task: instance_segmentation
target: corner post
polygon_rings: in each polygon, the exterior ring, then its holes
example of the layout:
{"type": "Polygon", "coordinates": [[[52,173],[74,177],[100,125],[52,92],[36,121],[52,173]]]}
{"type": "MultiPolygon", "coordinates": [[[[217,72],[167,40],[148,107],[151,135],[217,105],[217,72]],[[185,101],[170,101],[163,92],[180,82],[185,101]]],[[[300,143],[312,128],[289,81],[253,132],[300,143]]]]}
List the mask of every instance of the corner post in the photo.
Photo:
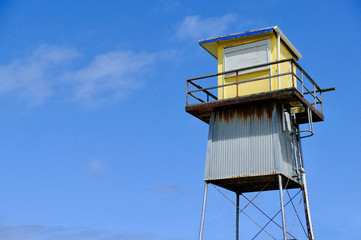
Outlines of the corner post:
{"type": "Polygon", "coordinates": [[[189,82],[187,79],[187,88],[186,101],[186,107],[188,105],[188,101],[189,89],[189,82]]]}
{"type": "Polygon", "coordinates": [[[203,230],[205,214],[206,203],[208,187],[208,183],[206,181],[205,184],[203,200],[202,212],[201,221],[199,236],[199,240],[202,240],[203,230]]]}
{"type": "Polygon", "coordinates": [[[284,204],[283,192],[282,181],[282,177],[279,173],[278,177],[279,185],[280,201],[281,209],[282,213],[282,217],[283,233],[284,238],[282,239],[287,240],[287,236],[286,223],[285,213],[284,204]]]}
{"type": "Polygon", "coordinates": [[[236,240],[239,240],[239,212],[240,214],[239,207],[239,193],[236,193],[236,240]]]}
{"type": "Polygon", "coordinates": [[[306,219],[308,231],[310,239],[310,240],[314,240],[314,233],[313,228],[310,211],[308,196],[306,180],[305,171],[302,167],[301,172],[302,180],[303,188],[302,186],[304,202],[305,206],[306,219]]]}

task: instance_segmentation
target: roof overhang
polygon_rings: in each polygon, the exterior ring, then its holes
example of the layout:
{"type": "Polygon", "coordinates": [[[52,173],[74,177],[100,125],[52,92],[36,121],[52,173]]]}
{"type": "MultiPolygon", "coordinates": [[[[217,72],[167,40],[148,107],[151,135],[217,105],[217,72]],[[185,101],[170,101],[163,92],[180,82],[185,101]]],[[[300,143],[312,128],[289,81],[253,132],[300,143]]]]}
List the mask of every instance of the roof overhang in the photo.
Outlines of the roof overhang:
{"type": "Polygon", "coordinates": [[[213,56],[217,59],[218,59],[218,42],[234,39],[246,37],[250,36],[261,35],[266,34],[272,32],[276,34],[276,36],[280,36],[281,40],[291,52],[295,57],[297,60],[303,57],[283,33],[277,26],[272,26],[274,27],[271,27],[260,29],[243,32],[237,33],[221,36],[211,38],[198,41],[201,46],[213,56]]]}

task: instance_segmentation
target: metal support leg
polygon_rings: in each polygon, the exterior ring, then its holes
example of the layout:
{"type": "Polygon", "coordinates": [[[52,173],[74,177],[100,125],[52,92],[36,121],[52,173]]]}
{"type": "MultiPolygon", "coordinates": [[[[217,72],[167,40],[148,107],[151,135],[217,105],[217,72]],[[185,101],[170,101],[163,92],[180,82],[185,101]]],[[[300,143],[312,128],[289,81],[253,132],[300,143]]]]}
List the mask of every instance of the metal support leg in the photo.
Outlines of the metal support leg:
{"type": "Polygon", "coordinates": [[[239,195],[240,194],[236,193],[236,240],[239,240],[239,212],[240,214],[239,207],[239,195]]]}
{"type": "Polygon", "coordinates": [[[311,218],[309,202],[308,197],[307,185],[306,180],[305,171],[303,161],[304,163],[303,158],[301,141],[299,139],[298,142],[298,146],[300,158],[300,162],[301,166],[300,172],[302,184],[303,200],[304,198],[305,213],[307,226],[309,237],[310,240],[314,240],[314,234],[312,222],[311,218]]]}
{"type": "Polygon", "coordinates": [[[306,178],[304,169],[301,169],[302,180],[303,186],[302,191],[303,189],[303,193],[305,208],[306,218],[307,226],[309,234],[310,240],[314,240],[314,235],[312,222],[310,212],[309,202],[308,197],[307,189],[306,178]]]}
{"type": "Polygon", "coordinates": [[[280,202],[282,214],[282,220],[283,230],[284,240],[287,240],[287,236],[286,223],[285,213],[284,204],[283,192],[282,181],[282,176],[280,175],[278,175],[279,185],[280,198],[280,202]]]}
{"type": "Polygon", "coordinates": [[[207,196],[208,184],[209,183],[205,182],[204,194],[203,199],[202,214],[201,221],[199,237],[199,240],[202,240],[203,230],[205,214],[206,202],[207,196]]]}

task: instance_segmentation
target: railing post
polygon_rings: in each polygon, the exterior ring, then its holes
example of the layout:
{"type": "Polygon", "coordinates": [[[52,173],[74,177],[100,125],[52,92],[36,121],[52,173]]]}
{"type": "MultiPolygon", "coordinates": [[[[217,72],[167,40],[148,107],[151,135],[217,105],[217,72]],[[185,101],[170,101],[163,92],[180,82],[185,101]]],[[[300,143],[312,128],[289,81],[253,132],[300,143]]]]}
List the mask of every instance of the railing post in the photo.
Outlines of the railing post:
{"type": "Polygon", "coordinates": [[[206,102],[212,101],[211,97],[216,100],[225,99],[225,92],[226,88],[234,89],[233,88],[234,85],[236,88],[236,97],[240,96],[242,88],[238,88],[247,82],[252,82],[266,79],[270,79],[270,90],[273,91],[273,82],[277,77],[282,78],[284,75],[289,80],[288,74],[292,74],[291,78],[292,84],[287,85],[298,90],[303,96],[306,94],[312,94],[314,98],[314,101],[308,101],[316,106],[320,103],[321,113],[323,110],[321,95],[317,96],[317,91],[321,91],[319,87],[307,73],[302,68],[294,59],[290,58],[291,59],[285,59],[278,61],[242,68],[235,69],[230,71],[218,72],[220,73],[195,78],[187,79],[187,86],[186,105],[190,105],[189,95],[195,98],[200,101],[193,93],[203,91],[207,95],[207,99],[200,102],[206,102]],[[246,80],[239,79],[240,72],[248,70],[255,69],[262,67],[268,66],[271,65],[271,76],[257,78],[246,80]],[[203,88],[192,81],[208,78],[217,76],[218,80],[218,84],[214,86],[203,88]],[[290,72],[283,73],[279,72],[273,76],[272,70],[272,66],[281,63],[290,64],[290,72]],[[225,84],[224,74],[232,74],[236,73],[236,81],[234,82],[225,84]],[[218,97],[209,92],[209,90],[218,89],[218,97]],[[308,81],[313,85],[313,90],[310,88],[308,88],[308,81]],[[194,90],[190,90],[192,84],[198,89],[194,90]],[[297,84],[299,80],[301,82],[298,86],[297,84]],[[281,74],[283,76],[277,76],[281,74]],[[301,90],[298,89],[301,87],[301,90]]]}
{"type": "Polygon", "coordinates": [[[286,220],[285,215],[284,201],[283,194],[282,177],[281,175],[280,175],[278,175],[279,188],[280,200],[282,221],[283,239],[286,240],[287,240],[286,220]]]}
{"type": "Polygon", "coordinates": [[[188,105],[188,101],[189,89],[189,82],[187,79],[187,88],[186,101],[186,105],[188,105]]]}
{"type": "Polygon", "coordinates": [[[317,95],[316,91],[316,87],[314,84],[313,87],[314,93],[313,91],[314,97],[314,106],[316,110],[317,108],[317,97],[316,93],[317,95]]]}
{"type": "Polygon", "coordinates": [[[301,70],[301,87],[302,97],[304,94],[304,88],[303,75],[303,70],[301,70]]]}
{"type": "MultiPolygon", "coordinates": [[[[222,99],[225,99],[225,87],[223,86],[222,89],[222,99]]],[[[222,77],[222,85],[224,85],[225,85],[225,79],[223,74],[221,75],[222,77]]]]}
{"type": "Polygon", "coordinates": [[[239,240],[239,213],[240,215],[239,208],[239,193],[236,193],[236,240],[239,240]]]}
{"type": "Polygon", "coordinates": [[[272,68],[273,64],[270,64],[270,78],[269,76],[270,84],[270,91],[272,91],[272,77],[271,77],[273,74],[273,66],[272,68]]]}
{"type": "Polygon", "coordinates": [[[321,114],[323,114],[323,104],[322,97],[322,93],[320,90],[320,102],[321,110],[321,114]]]}
{"type": "Polygon", "coordinates": [[[290,61],[291,65],[291,69],[292,81],[292,87],[294,88],[295,87],[294,84],[294,73],[293,68],[294,68],[292,60],[290,61]]]}
{"type": "Polygon", "coordinates": [[[239,86],[238,81],[238,70],[236,73],[236,96],[238,97],[239,96],[238,89],[239,86]]]}
{"type": "Polygon", "coordinates": [[[209,183],[205,182],[205,186],[204,190],[203,201],[202,211],[201,222],[199,236],[199,240],[202,240],[203,234],[204,221],[205,215],[206,202],[207,198],[208,184],[209,183]]]}
{"type": "MultiPolygon", "coordinates": [[[[278,89],[281,89],[282,87],[281,80],[282,82],[281,76],[278,76],[278,89]]],[[[281,63],[278,63],[277,68],[278,72],[276,73],[281,74],[281,63]]]]}

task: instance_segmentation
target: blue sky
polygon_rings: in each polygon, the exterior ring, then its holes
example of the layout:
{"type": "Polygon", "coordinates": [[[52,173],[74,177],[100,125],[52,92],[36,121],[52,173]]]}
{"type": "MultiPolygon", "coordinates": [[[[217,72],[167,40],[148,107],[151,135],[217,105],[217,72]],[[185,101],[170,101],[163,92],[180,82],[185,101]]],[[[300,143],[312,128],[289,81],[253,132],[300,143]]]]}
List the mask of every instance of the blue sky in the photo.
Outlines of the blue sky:
{"type": "MultiPolygon", "coordinates": [[[[357,1],[213,1],[66,1],[0,1],[0,163],[0,239],[21,240],[189,240],[198,236],[203,190],[203,177],[208,126],[184,112],[187,78],[216,73],[216,60],[198,45],[197,40],[225,34],[278,25],[303,56],[299,63],[322,88],[336,87],[337,91],[324,94],[325,122],[315,124],[315,136],[303,141],[312,216],[317,239],[358,239],[361,226],[359,172],[360,166],[360,105],[361,4],[357,1]]],[[[221,239],[234,237],[234,208],[212,188],[206,215],[205,236],[209,239],[221,239]]]]}

